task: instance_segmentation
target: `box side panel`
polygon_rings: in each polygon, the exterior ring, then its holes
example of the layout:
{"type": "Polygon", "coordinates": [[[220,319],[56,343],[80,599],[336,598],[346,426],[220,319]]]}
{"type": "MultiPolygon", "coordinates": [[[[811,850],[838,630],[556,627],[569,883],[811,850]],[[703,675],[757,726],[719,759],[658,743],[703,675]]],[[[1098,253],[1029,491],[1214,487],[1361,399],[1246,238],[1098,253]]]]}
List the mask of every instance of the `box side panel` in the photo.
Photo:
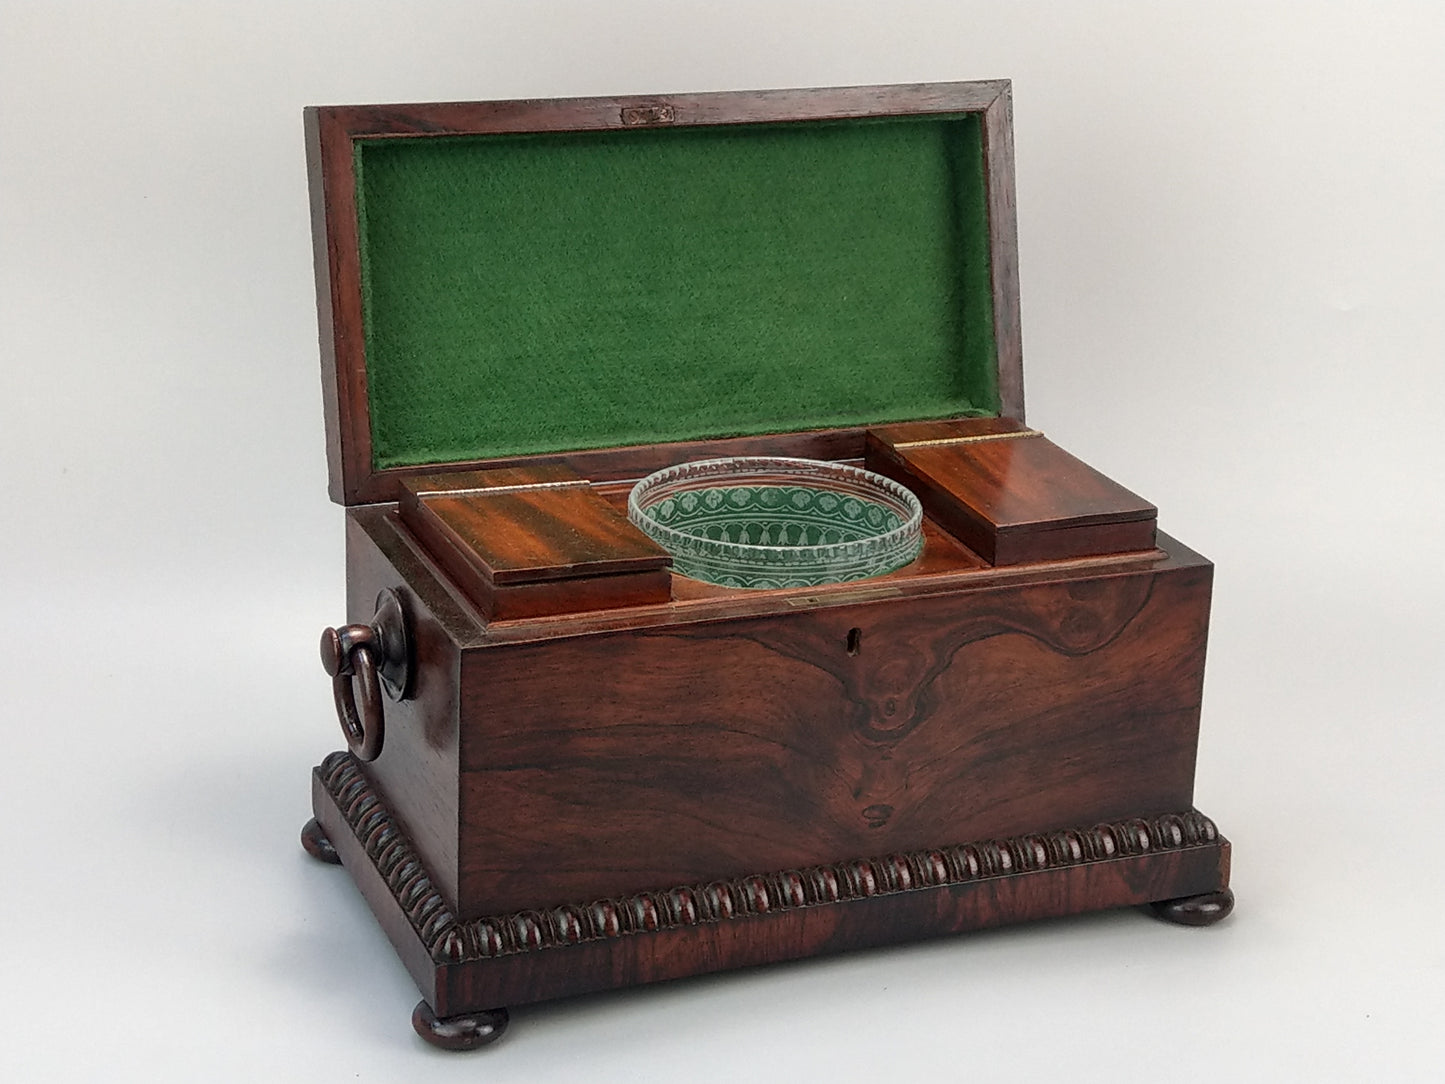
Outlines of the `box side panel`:
{"type": "Polygon", "coordinates": [[[473,915],[595,899],[602,896],[1188,808],[1191,803],[1211,576],[1208,563],[1186,560],[1144,570],[739,620],[468,651],[462,669],[460,913],[473,915]]]}
{"type": "Polygon", "coordinates": [[[401,596],[414,646],[415,674],[408,699],[397,701],[384,696],[384,741],[380,756],[363,769],[413,844],[428,873],[449,904],[455,905],[458,895],[458,717],[457,694],[460,665],[458,634],[468,626],[434,576],[410,551],[397,544],[394,532],[373,529],[380,514],[375,508],[347,512],[347,621],[368,624],[373,617],[377,593],[389,587],[401,596]]]}

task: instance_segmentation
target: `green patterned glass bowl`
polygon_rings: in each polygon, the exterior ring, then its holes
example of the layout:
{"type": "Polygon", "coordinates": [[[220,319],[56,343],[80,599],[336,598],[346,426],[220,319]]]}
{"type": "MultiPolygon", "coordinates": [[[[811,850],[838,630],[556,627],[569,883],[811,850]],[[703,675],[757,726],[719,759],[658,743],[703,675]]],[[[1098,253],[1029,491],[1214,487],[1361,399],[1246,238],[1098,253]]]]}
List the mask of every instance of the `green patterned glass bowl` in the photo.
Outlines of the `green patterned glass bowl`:
{"type": "Polygon", "coordinates": [[[659,471],[640,481],[630,492],[628,518],[674,557],[674,571],[705,582],[736,588],[806,587],[850,581],[890,572],[913,561],[922,546],[922,510],[918,499],[905,487],[878,474],[843,464],[794,458],[740,457],[689,462],[659,471]]]}

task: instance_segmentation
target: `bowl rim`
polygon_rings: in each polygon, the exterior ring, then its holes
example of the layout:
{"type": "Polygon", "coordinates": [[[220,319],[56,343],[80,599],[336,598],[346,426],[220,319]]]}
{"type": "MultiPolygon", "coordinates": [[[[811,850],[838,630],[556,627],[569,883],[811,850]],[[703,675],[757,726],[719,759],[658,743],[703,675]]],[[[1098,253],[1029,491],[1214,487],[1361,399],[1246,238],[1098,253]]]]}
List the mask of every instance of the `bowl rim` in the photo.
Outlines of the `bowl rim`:
{"type": "Polygon", "coordinates": [[[670,552],[696,553],[701,549],[708,558],[731,556],[744,561],[751,557],[765,561],[787,557],[796,565],[871,552],[885,553],[921,538],[923,512],[921,502],[911,490],[886,476],[851,465],[824,460],[775,456],[740,456],[687,461],[658,470],[638,481],[628,494],[628,519],[670,552]],[[731,474],[777,473],[782,484],[806,485],[809,476],[816,478],[839,477],[877,489],[902,504],[909,512],[901,525],[886,532],[851,541],[804,546],[794,546],[729,542],[699,537],[669,527],[648,516],[638,497],[686,472],[706,474],[713,473],[722,479],[731,474]]]}

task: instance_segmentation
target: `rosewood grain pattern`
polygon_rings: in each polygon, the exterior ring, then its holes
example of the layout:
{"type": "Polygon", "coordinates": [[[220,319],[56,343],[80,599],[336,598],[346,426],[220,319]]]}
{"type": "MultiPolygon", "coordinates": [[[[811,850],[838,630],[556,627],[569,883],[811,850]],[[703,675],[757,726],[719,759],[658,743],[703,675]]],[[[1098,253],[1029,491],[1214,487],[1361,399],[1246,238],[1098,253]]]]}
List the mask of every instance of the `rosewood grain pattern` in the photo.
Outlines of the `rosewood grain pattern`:
{"type": "MultiPolygon", "coordinates": [[[[339,370],[338,334],[344,334],[333,297],[353,289],[359,294],[359,281],[348,283],[348,245],[343,238],[339,251],[331,245],[331,218],[343,214],[341,206],[328,203],[327,181],[335,182],[338,163],[323,162],[320,111],[309,107],[302,112],[317,312],[324,424],[328,469],[328,492],[332,501],[347,504],[349,472],[346,468],[347,443],[351,441],[353,421],[358,405],[366,407],[364,394],[359,405],[354,399],[354,380],[339,370]]],[[[357,248],[354,240],[349,250],[357,248]]]]}
{"type": "Polygon", "coordinates": [[[1220,883],[1226,843],[1207,846],[878,897],[859,898],[836,904],[749,916],[746,922],[723,922],[682,927],[612,942],[587,942],[538,954],[471,960],[437,967],[437,997],[451,1013],[503,1002],[516,1005],[678,979],[725,970],[779,963],[1099,910],[1139,905],[1158,893],[1207,891],[1220,883]]]}
{"type": "Polygon", "coordinates": [[[970,437],[894,442],[876,433],[869,436],[867,466],[910,487],[925,505],[926,510],[966,544],[997,566],[1154,548],[1156,507],[1034,432],[1026,431],[983,440],[970,437]]]}
{"type": "Polygon", "coordinates": [[[455,584],[474,604],[479,615],[490,624],[562,617],[666,604],[671,595],[672,577],[668,569],[496,585],[453,548],[433,548],[433,554],[455,584]]]}
{"type": "Polygon", "coordinates": [[[351,136],[332,111],[312,107],[303,112],[312,203],[311,214],[320,329],[319,342],[321,357],[331,499],[344,504],[358,503],[358,488],[373,472],[370,412],[366,366],[361,260],[354,159],[351,136]]]}
{"type": "Polygon", "coordinates": [[[388,704],[388,746],[368,772],[389,796],[458,913],[479,913],[510,897],[519,904],[705,875],[714,859],[731,871],[755,868],[760,855],[776,856],[778,866],[855,852],[1033,828],[1042,813],[1057,823],[1189,804],[1211,566],[1181,546],[1171,559],[1134,566],[1087,565],[932,595],[890,595],[888,584],[839,585],[838,598],[862,600],[826,606],[828,595],[755,599],[751,593],[618,612],[625,625],[605,634],[598,614],[488,628],[468,619],[457,589],[425,559],[391,511],[358,508],[349,512],[349,576],[353,612],[367,620],[377,590],[402,584],[417,605],[417,700],[388,704]],[[861,651],[847,654],[851,630],[859,629],[861,651]]]}
{"type": "Polygon", "coordinates": [[[1190,804],[1211,580],[1207,567],[985,590],[933,598],[886,599],[833,609],[567,639],[466,652],[461,673],[460,821],[463,834],[490,840],[462,854],[457,907],[465,915],[688,880],[957,839],[1012,834],[1042,824],[1080,823],[1190,804]]]}
{"type": "Polygon", "coordinates": [[[486,629],[471,606],[402,524],[394,506],[364,506],[346,510],[347,615],[359,615],[372,604],[380,590],[402,586],[407,599],[414,598],[448,641],[463,647],[485,641],[486,629]]]}
{"type": "Polygon", "coordinates": [[[1035,563],[1059,560],[1071,556],[1108,555],[1150,551],[1155,547],[1157,535],[1155,522],[1151,519],[1071,527],[1059,530],[1019,531],[1001,533],[994,543],[994,564],[1000,566],[1027,566],[1035,563]]]}
{"type": "Polygon", "coordinates": [[[670,597],[673,576],[666,568],[658,570],[584,577],[570,580],[552,580],[495,587],[491,593],[490,618],[493,622],[519,621],[537,617],[562,616],[620,610],[665,603],[670,597]]]}
{"type": "Polygon", "coordinates": [[[899,452],[906,464],[944,485],[1000,530],[1039,529],[1155,518],[1155,507],[1041,436],[901,448],[899,452]]]}
{"type": "Polygon", "coordinates": [[[1016,209],[1016,193],[1011,84],[1005,81],[983,112],[983,133],[989,220],[993,313],[1000,414],[1022,422],[1025,418],[1016,209]]]}
{"type": "Polygon", "coordinates": [[[453,476],[441,490],[421,490],[409,481],[398,512],[404,523],[488,622],[662,603],[670,600],[670,556],[631,524],[618,508],[564,468],[545,470],[519,468],[453,476]]]}
{"type": "MultiPolygon", "coordinates": [[[[1133,571],[1209,566],[1208,560],[1160,532],[1155,550],[1004,567],[991,566],[929,521],[924,519],[925,550],[922,559],[888,576],[825,587],[746,591],[718,589],[675,575],[673,597],[670,603],[489,623],[464,589],[460,588],[401,521],[393,505],[348,509],[348,520],[407,569],[426,568],[428,590],[449,596],[448,613],[467,615],[465,631],[457,631],[458,643],[499,645],[535,642],[630,629],[696,624],[750,616],[836,608],[865,600],[918,598],[991,587],[1108,576],[1133,571]],[[931,539],[939,545],[931,557],[929,549],[931,539]]],[[[370,588],[374,591],[407,574],[398,573],[370,588]]]]}
{"type": "Polygon", "coordinates": [[[659,116],[658,107],[666,105],[673,126],[768,123],[915,114],[983,112],[1009,89],[1008,80],[653,95],[640,96],[318,107],[324,117],[334,122],[352,138],[404,136],[438,136],[518,132],[603,130],[635,127],[624,122],[624,111],[637,110],[640,115],[659,116]]]}
{"type": "Polygon", "coordinates": [[[402,504],[403,519],[415,530],[423,523],[472,556],[486,576],[497,585],[662,569],[671,563],[670,556],[588,486],[555,488],[513,489],[455,495],[425,495],[413,504],[402,504]]]}
{"type": "Polygon", "coordinates": [[[345,861],[428,1000],[427,1009],[441,1019],[495,1007],[974,929],[992,925],[1146,902],[1219,899],[1228,894],[1229,846],[1207,818],[1193,810],[986,841],[954,844],[751,875],[463,920],[452,914],[380,796],[370,790],[359,764],[346,754],[332,754],[313,774],[317,818],[337,838],[345,861]]]}

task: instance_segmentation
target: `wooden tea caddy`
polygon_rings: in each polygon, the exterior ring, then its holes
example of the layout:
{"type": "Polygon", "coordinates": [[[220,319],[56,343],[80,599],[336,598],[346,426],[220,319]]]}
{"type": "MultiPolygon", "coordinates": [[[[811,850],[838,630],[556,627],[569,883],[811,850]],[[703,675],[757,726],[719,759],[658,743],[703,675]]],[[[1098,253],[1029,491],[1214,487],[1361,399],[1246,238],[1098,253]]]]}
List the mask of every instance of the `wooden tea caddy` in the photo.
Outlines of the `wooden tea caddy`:
{"type": "Polygon", "coordinates": [[[322,653],[349,746],[316,768],[306,850],[347,868],[424,995],[412,1023],[433,1044],[466,1049],[499,1037],[513,1005],[1093,909],[1149,904],[1172,921],[1203,926],[1229,914],[1229,844],[1191,803],[1213,566],[1155,528],[1155,509],[1024,425],[1009,83],[997,82],[549,101],[313,108],[306,115],[332,498],[346,505],[348,622],[323,634],[322,653]],[[925,504],[925,547],[915,563],[883,577],[821,587],[730,591],[672,574],[668,556],[625,520],[625,499],[635,479],[681,461],[741,454],[786,455],[857,463],[907,484],[925,504]]]}

